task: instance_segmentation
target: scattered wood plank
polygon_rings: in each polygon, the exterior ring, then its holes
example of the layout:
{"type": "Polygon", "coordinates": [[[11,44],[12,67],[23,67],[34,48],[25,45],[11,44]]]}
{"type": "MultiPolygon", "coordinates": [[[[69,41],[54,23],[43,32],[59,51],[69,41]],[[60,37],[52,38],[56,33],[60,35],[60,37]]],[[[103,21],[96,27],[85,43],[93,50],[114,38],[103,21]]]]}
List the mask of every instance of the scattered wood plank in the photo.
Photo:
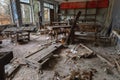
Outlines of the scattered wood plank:
{"type": "Polygon", "coordinates": [[[10,80],[14,77],[19,70],[21,66],[19,65],[21,64],[16,64],[12,65],[12,68],[7,72],[6,77],[9,78],[10,78],[10,80]]]}
{"type": "MultiPolygon", "coordinates": [[[[43,44],[41,44],[40,42],[38,46],[37,44],[34,48],[35,49],[30,50],[27,54],[24,55],[25,58],[27,58],[31,56],[44,49],[45,48],[46,48],[52,44],[52,43],[57,41],[57,39],[50,41],[43,44]],[[42,45],[40,46],[39,47],[40,44],[42,45]],[[36,46],[37,46],[37,47],[36,48],[36,46]]],[[[60,40],[59,38],[58,40],[60,40]]]]}
{"type": "Polygon", "coordinates": [[[94,54],[93,50],[92,50],[84,45],[82,44],[79,45],[83,48],[86,49],[86,52],[80,55],[86,58],[92,56],[94,54]]]}
{"type": "MultiPolygon", "coordinates": [[[[78,57],[89,58],[94,56],[95,55],[93,50],[92,50],[84,45],[80,43],[79,45],[75,45],[75,46],[72,50],[71,48],[71,52],[74,54],[71,54],[71,57],[78,56],[78,57]]],[[[70,55],[70,54],[69,53],[69,55],[70,55]]]]}
{"type": "Polygon", "coordinates": [[[115,67],[115,65],[106,58],[103,56],[99,54],[97,54],[97,57],[101,59],[101,60],[105,62],[112,67],[115,67]]]}
{"type": "Polygon", "coordinates": [[[93,53],[93,51],[89,48],[82,44],[79,45],[83,47],[86,49],[91,53],[93,53]]]}
{"type": "Polygon", "coordinates": [[[48,59],[49,61],[49,58],[53,55],[55,51],[59,49],[62,45],[63,44],[52,44],[52,45],[42,50],[31,56],[27,58],[26,59],[26,63],[35,68],[41,68],[42,64],[44,64],[48,59]]]}
{"type": "Polygon", "coordinates": [[[27,65],[30,65],[28,66],[35,69],[39,69],[40,68],[40,64],[38,62],[31,60],[26,59],[25,61],[27,65]]]}
{"type": "Polygon", "coordinates": [[[48,47],[35,54],[30,57],[26,58],[28,59],[37,61],[42,59],[44,57],[50,54],[61,46],[61,44],[53,44],[48,47]]]}
{"type": "Polygon", "coordinates": [[[113,60],[115,61],[118,71],[120,72],[120,65],[116,59],[113,60]]]}
{"type": "Polygon", "coordinates": [[[75,72],[77,71],[72,71],[71,74],[64,79],[62,80],[92,80],[93,76],[93,72],[92,71],[88,71],[84,70],[85,71],[79,71],[75,72]]]}
{"type": "Polygon", "coordinates": [[[30,54],[24,57],[27,58],[31,56],[44,49],[46,47],[44,46],[43,46],[38,49],[32,52],[30,52],[30,54]]]}
{"type": "Polygon", "coordinates": [[[41,60],[45,60],[43,59],[52,55],[54,54],[52,53],[55,49],[56,51],[56,48],[51,48],[49,49],[49,48],[45,50],[45,51],[42,52],[44,53],[40,53],[42,54],[33,59],[36,60],[34,61],[41,62],[41,60]]]}

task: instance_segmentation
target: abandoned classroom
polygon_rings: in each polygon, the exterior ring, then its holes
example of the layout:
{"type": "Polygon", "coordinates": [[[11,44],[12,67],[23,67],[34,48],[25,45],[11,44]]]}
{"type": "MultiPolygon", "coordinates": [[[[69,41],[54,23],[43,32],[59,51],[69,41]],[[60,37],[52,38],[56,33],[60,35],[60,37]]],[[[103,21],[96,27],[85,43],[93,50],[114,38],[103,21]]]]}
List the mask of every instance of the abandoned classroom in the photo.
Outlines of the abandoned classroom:
{"type": "Polygon", "coordinates": [[[120,8],[119,10],[120,4],[120,0],[0,0],[0,80],[120,80],[120,8]]]}

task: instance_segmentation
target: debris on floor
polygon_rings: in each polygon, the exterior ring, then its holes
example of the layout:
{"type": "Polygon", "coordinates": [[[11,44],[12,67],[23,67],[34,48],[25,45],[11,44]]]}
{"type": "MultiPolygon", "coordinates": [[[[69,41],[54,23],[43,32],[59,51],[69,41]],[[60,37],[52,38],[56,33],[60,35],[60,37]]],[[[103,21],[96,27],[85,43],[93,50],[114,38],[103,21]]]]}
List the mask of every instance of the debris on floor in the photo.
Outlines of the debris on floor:
{"type": "Polygon", "coordinates": [[[68,58],[65,62],[70,59],[74,59],[74,60],[82,58],[88,58],[96,56],[95,55],[94,51],[90,49],[84,45],[80,43],[79,45],[72,46],[74,47],[70,50],[68,50],[66,51],[68,58]]]}
{"type": "Polygon", "coordinates": [[[99,51],[97,51],[96,47],[90,46],[82,43],[73,45],[69,45],[68,48],[61,48],[59,47],[63,45],[61,43],[57,42],[54,39],[54,42],[50,41],[45,42],[45,36],[43,40],[43,38],[39,38],[33,39],[28,43],[30,44],[18,45],[14,45],[10,43],[5,44],[1,50],[6,50],[8,49],[13,50],[14,56],[15,56],[13,60],[11,62],[6,69],[6,75],[8,80],[118,80],[120,79],[119,75],[120,65],[120,58],[119,54],[115,54],[113,55],[108,53],[114,53],[101,47],[97,50],[101,50],[101,52],[99,51]],[[103,55],[102,53],[103,51],[103,55]],[[41,64],[41,68],[40,66],[41,64]]]}
{"type": "Polygon", "coordinates": [[[85,70],[81,71],[71,71],[70,75],[63,80],[94,80],[92,79],[93,75],[93,72],[92,71],[88,71],[85,70]]]}

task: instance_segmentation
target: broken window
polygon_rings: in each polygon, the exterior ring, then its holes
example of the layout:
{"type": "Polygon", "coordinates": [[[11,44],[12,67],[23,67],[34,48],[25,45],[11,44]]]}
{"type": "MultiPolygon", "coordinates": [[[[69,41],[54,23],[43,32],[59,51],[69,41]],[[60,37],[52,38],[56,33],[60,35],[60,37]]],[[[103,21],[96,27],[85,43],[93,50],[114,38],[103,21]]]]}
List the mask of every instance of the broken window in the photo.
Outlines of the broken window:
{"type": "MultiPolygon", "coordinates": [[[[55,7],[53,5],[48,3],[44,3],[44,20],[46,21],[50,21],[50,9],[53,9],[55,7]]],[[[53,16],[52,15],[52,17],[53,17],[53,16]]]]}
{"type": "Polygon", "coordinates": [[[28,0],[20,0],[20,2],[26,3],[30,3],[30,1],[28,0]]]}
{"type": "Polygon", "coordinates": [[[24,24],[31,23],[32,22],[32,18],[31,5],[31,0],[20,0],[21,4],[20,3],[21,8],[22,22],[24,24]]]}
{"type": "Polygon", "coordinates": [[[33,1],[33,5],[34,17],[34,22],[39,22],[39,15],[38,17],[40,9],[40,5],[39,1],[35,0],[33,1]]]}
{"type": "Polygon", "coordinates": [[[22,17],[22,21],[24,24],[29,23],[31,23],[32,22],[31,17],[31,9],[30,5],[25,4],[21,4],[21,9],[22,17]]]}
{"type": "Polygon", "coordinates": [[[50,21],[50,9],[48,8],[44,8],[44,21],[50,21]]]}
{"type": "Polygon", "coordinates": [[[50,4],[49,6],[51,10],[52,8],[53,10],[54,6],[50,4]]]}
{"type": "Polygon", "coordinates": [[[0,0],[0,25],[12,24],[10,23],[12,23],[11,16],[11,11],[10,0],[0,0]]]}

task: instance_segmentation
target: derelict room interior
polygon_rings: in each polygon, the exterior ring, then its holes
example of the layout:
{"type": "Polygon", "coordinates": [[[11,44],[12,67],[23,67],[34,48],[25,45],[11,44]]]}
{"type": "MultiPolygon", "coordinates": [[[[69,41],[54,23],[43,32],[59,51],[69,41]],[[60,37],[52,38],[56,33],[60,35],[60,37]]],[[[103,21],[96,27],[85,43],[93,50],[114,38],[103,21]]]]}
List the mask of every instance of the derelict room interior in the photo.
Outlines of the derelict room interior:
{"type": "Polygon", "coordinates": [[[0,80],[120,80],[120,20],[120,0],[0,0],[0,80]]]}

